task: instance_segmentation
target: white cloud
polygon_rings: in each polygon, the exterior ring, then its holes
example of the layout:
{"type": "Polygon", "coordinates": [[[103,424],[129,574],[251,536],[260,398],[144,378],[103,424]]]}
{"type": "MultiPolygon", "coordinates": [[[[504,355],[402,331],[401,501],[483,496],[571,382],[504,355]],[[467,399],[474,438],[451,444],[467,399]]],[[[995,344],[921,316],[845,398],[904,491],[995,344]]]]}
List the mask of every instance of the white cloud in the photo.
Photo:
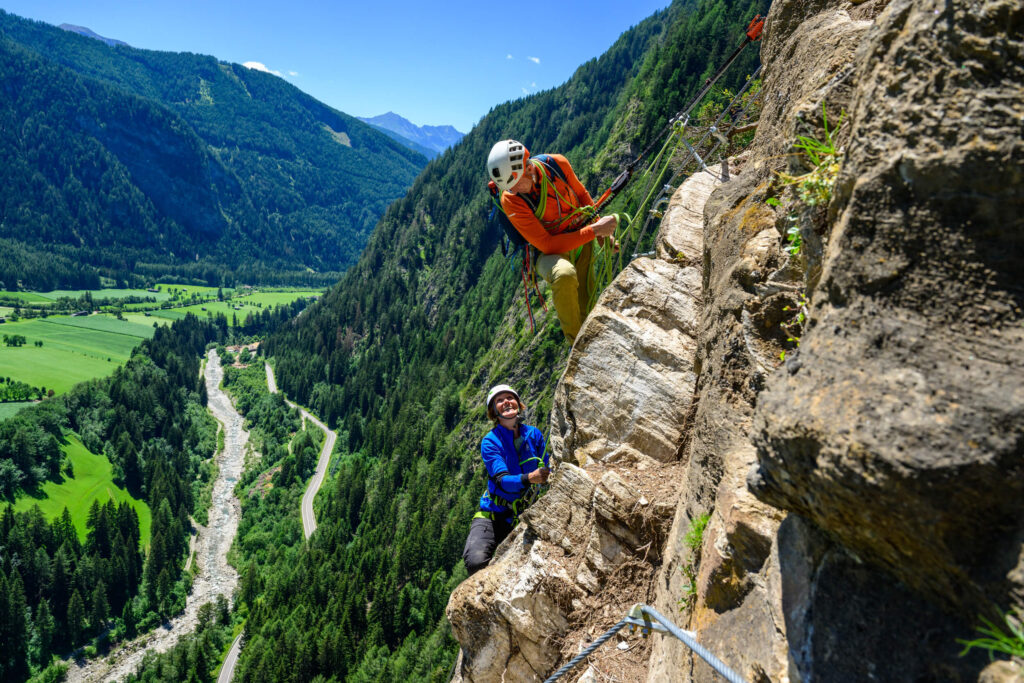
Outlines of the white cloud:
{"type": "Polygon", "coordinates": [[[522,87],[522,91],[524,95],[526,95],[530,94],[530,92],[526,87],[522,87]]]}
{"type": "Polygon", "coordinates": [[[511,54],[507,54],[506,58],[507,60],[511,60],[513,59],[513,55],[511,54]]]}
{"type": "Polygon", "coordinates": [[[279,71],[269,69],[266,65],[260,62],[252,61],[243,63],[243,66],[247,68],[272,74],[281,77],[282,73],[279,71]]]}
{"type": "Polygon", "coordinates": [[[288,74],[289,76],[294,77],[298,77],[299,75],[299,73],[295,71],[289,71],[288,74]]]}
{"type": "Polygon", "coordinates": [[[536,64],[540,64],[540,59],[541,58],[537,57],[528,56],[527,59],[535,63],[536,64]]]}
{"type": "Polygon", "coordinates": [[[532,82],[530,85],[530,87],[535,89],[537,86],[536,82],[532,82]]]}

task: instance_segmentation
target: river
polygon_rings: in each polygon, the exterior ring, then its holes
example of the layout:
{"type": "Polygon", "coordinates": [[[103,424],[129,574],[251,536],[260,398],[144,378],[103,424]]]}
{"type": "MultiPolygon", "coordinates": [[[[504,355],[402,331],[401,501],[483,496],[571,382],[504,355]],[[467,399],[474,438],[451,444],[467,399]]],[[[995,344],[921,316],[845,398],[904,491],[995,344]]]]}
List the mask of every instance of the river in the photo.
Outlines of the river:
{"type": "Polygon", "coordinates": [[[233,491],[243,469],[245,448],[249,435],[243,427],[243,419],[234,408],[229,398],[219,387],[224,373],[215,350],[209,350],[205,374],[209,409],[221,424],[225,433],[224,448],[217,458],[219,471],[213,487],[212,502],[206,527],[197,525],[198,537],[195,543],[195,561],[200,570],[194,581],[184,612],[155,630],[126,643],[116,645],[107,656],[83,662],[81,666],[71,662],[67,680],[75,683],[118,680],[137,669],[147,651],[163,652],[171,648],[181,636],[195,630],[199,607],[222,594],[230,599],[238,583],[238,574],[226,561],[227,553],[236,535],[240,517],[240,504],[233,491]]]}

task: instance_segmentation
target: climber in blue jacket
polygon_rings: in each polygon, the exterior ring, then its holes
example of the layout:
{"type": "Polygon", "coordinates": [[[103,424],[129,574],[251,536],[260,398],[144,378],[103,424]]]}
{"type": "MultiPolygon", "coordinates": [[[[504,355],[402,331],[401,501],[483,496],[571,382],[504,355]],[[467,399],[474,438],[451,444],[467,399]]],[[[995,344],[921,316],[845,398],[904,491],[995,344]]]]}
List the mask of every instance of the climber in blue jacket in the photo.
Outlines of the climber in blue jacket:
{"type": "Polygon", "coordinates": [[[487,491],[480,498],[480,509],[474,516],[464,549],[463,558],[468,572],[472,574],[488,564],[496,547],[508,535],[530,499],[531,486],[546,484],[550,473],[545,457],[545,441],[539,429],[521,423],[525,407],[516,391],[507,385],[497,385],[489,391],[486,402],[488,416],[495,425],[481,441],[481,453],[488,477],[487,491]]]}

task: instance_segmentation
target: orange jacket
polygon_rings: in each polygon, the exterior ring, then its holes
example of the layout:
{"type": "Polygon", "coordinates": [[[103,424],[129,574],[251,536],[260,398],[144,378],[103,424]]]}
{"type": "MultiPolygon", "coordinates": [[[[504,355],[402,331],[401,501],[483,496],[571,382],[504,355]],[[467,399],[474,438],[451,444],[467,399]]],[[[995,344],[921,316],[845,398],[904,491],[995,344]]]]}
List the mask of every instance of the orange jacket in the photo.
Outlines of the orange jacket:
{"type": "MultiPolygon", "coordinates": [[[[558,254],[568,252],[594,239],[596,235],[590,226],[571,232],[565,232],[584,220],[582,214],[574,220],[563,222],[564,218],[580,207],[594,205],[591,196],[579,181],[567,159],[563,155],[551,154],[551,158],[564,173],[567,183],[548,171],[544,164],[530,160],[535,170],[547,178],[548,190],[543,216],[539,220],[528,203],[520,196],[507,192],[502,193],[501,206],[513,225],[528,242],[544,254],[558,254]]],[[[539,204],[542,184],[538,179],[530,196],[535,206],[539,204]]]]}

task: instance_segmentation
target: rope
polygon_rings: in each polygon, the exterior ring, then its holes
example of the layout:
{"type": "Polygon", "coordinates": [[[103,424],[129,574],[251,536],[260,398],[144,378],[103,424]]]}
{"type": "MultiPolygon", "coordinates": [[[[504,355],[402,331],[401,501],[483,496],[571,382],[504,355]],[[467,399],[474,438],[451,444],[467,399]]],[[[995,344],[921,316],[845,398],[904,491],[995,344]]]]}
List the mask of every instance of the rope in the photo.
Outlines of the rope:
{"type": "MultiPolygon", "coordinates": [[[[691,159],[697,154],[696,150],[701,147],[712,133],[717,131],[718,126],[726,115],[740,99],[751,84],[755,82],[762,69],[759,65],[744,85],[722,111],[700,140],[690,148],[690,154],[685,157],[680,166],[681,171],[673,176],[665,187],[672,187],[675,182],[691,159]]],[[[654,215],[648,215],[635,246],[637,249],[641,246],[649,225],[654,215]]],[[[704,157],[710,159],[721,145],[718,141],[704,157]]],[[[736,119],[743,117],[750,105],[749,101],[740,112],[736,119]]],[[[636,215],[640,216],[642,212],[638,210],[636,215]]],[[[641,204],[640,210],[644,208],[645,204],[641,204]]]]}
{"type": "MultiPolygon", "coordinates": [[[[621,248],[616,254],[613,250],[615,242],[596,251],[593,263],[596,268],[596,285],[591,293],[590,308],[594,306],[601,292],[624,267],[625,249],[629,247],[633,258],[638,257],[652,220],[657,216],[653,208],[648,214],[647,207],[657,207],[666,197],[693,158],[697,158],[706,171],[705,159],[711,159],[722,143],[718,142],[701,158],[698,152],[712,134],[719,136],[718,126],[728,113],[732,112],[747,90],[757,79],[761,71],[760,65],[747,80],[743,86],[723,109],[713,123],[704,130],[704,134],[694,146],[686,140],[687,130],[698,131],[703,127],[690,126],[687,121],[676,118],[672,126],[672,130],[661,149],[644,171],[640,184],[635,186],[624,201],[627,206],[637,198],[637,188],[643,187],[640,194],[643,198],[633,215],[637,217],[647,214],[638,237],[634,240],[635,223],[629,220],[627,234],[623,235],[621,248]],[[689,151],[679,166],[680,170],[672,176],[668,183],[664,183],[665,176],[676,157],[677,152],[684,147],[689,151]]],[[[747,102],[736,116],[737,121],[744,118],[753,100],[747,102]]]]}
{"type": "Polygon", "coordinates": [[[689,634],[678,627],[652,607],[643,605],[638,609],[642,614],[652,617],[665,627],[669,633],[679,639],[696,654],[706,662],[718,673],[731,683],[746,683],[743,678],[729,668],[707,649],[702,646],[689,634]]]}
{"type": "Polygon", "coordinates": [[[587,648],[548,678],[544,683],[553,683],[570,671],[577,664],[582,661],[624,627],[629,624],[629,617],[625,617],[603,634],[587,648]]]}
{"type": "Polygon", "coordinates": [[[730,683],[746,683],[744,679],[719,660],[714,654],[698,643],[690,633],[682,630],[652,607],[639,604],[630,609],[629,614],[603,634],[588,647],[549,677],[544,683],[554,683],[591,654],[625,626],[641,627],[645,636],[652,630],[663,631],[675,637],[681,641],[730,683]],[[658,622],[658,626],[652,623],[651,618],[658,622]]]}

